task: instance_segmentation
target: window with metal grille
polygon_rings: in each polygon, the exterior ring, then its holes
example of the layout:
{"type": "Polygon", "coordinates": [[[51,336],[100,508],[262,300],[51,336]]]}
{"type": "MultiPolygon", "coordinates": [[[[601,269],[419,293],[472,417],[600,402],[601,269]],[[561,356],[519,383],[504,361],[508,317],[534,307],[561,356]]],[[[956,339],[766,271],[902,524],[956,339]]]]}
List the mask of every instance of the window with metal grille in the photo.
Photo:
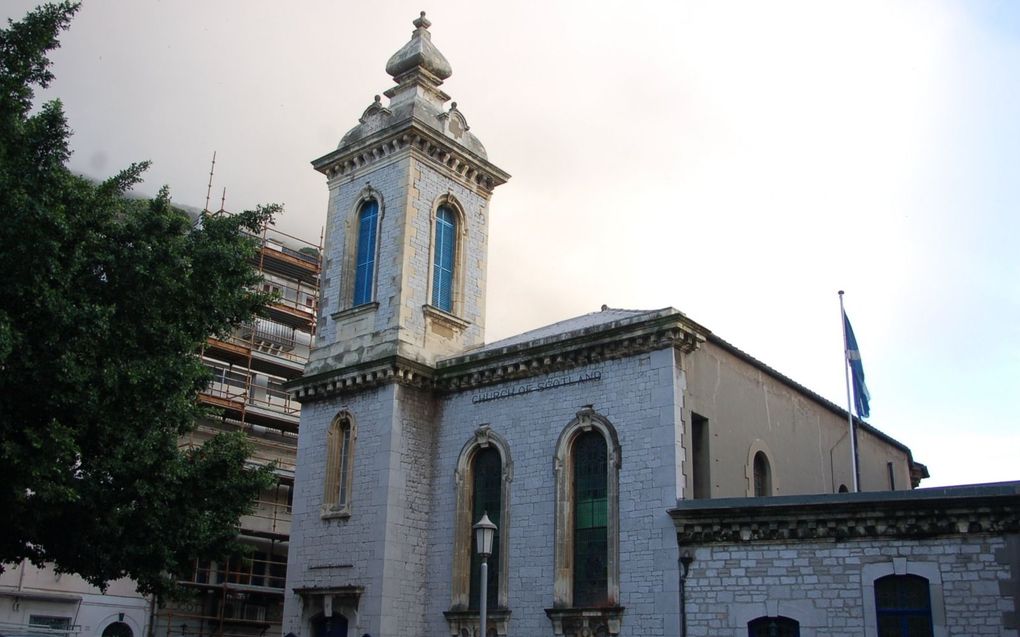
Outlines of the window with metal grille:
{"type": "Polygon", "coordinates": [[[888,575],[875,581],[874,585],[879,637],[931,637],[933,632],[929,583],[924,577],[913,575],[888,575]]]}
{"type": "MultiPolygon", "coordinates": [[[[493,446],[479,450],[476,454],[473,463],[473,487],[472,520],[478,521],[485,513],[498,529],[502,528],[501,519],[502,465],[499,452],[493,446]]],[[[500,564],[499,563],[499,532],[494,535],[491,555],[488,559],[487,607],[493,608],[497,607],[500,564]]],[[[480,572],[481,560],[472,540],[471,548],[470,609],[479,609],[480,595],[480,572]]]]}
{"type": "Polygon", "coordinates": [[[793,619],[781,616],[775,617],[760,617],[749,622],[748,625],[748,633],[749,637],[799,637],[799,622],[793,619]]]}
{"type": "Polygon", "coordinates": [[[607,569],[608,546],[607,541],[608,514],[607,507],[607,448],[605,440],[599,432],[592,431],[579,435],[573,447],[574,511],[573,548],[573,603],[575,607],[595,606],[605,602],[607,595],[608,574],[607,569]]]}
{"type": "Polygon", "coordinates": [[[453,311],[453,288],[454,262],[456,247],[456,230],[457,223],[454,211],[447,206],[440,206],[436,214],[435,240],[433,264],[433,274],[432,305],[437,308],[449,312],[453,311]]]}
{"type": "Polygon", "coordinates": [[[373,290],[374,272],[376,260],[376,243],[379,214],[379,205],[374,199],[364,202],[361,206],[358,217],[358,228],[355,271],[355,281],[353,301],[354,306],[362,305],[373,301],[373,290]]]}

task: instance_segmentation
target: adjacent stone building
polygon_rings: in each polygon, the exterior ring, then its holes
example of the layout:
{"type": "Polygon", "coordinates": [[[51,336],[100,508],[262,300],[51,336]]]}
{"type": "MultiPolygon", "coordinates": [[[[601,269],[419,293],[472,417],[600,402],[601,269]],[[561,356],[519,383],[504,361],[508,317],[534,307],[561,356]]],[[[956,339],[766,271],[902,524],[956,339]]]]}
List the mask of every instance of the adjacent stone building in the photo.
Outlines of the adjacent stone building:
{"type": "Polygon", "coordinates": [[[682,557],[687,566],[681,615],[688,636],[842,636],[921,635],[945,636],[1016,635],[1020,616],[1020,483],[889,492],[777,497],[763,501],[740,498],[680,502],[672,512],[682,557]]]}
{"type": "MultiPolygon", "coordinates": [[[[510,175],[492,163],[457,105],[440,88],[453,69],[431,41],[430,24],[422,13],[409,40],[385,65],[396,85],[374,100],[335,150],[312,163],[327,179],[329,198],[318,334],[305,375],[287,385],[302,403],[283,629],[300,637],[477,635],[480,591],[471,525],[486,513],[499,527],[488,578],[489,635],[678,635],[683,628],[680,584],[686,545],[677,543],[678,502],[739,497],[751,509],[761,496],[864,497],[836,495],[852,484],[847,412],[726,342],[676,309],[626,310],[609,307],[497,342],[484,343],[489,200],[510,175]]],[[[928,474],[907,447],[863,422],[858,424],[861,488],[869,492],[909,490],[928,474]]],[[[712,549],[697,547],[690,584],[712,549]]],[[[698,609],[712,605],[707,587],[698,609]]]]}

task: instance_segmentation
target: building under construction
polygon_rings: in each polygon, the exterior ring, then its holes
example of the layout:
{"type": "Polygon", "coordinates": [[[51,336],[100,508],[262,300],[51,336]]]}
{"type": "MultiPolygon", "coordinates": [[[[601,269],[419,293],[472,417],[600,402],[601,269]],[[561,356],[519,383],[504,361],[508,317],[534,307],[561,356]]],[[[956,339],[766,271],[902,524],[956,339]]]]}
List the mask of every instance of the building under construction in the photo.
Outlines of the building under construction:
{"type": "Polygon", "coordinates": [[[190,600],[156,609],[153,621],[153,637],[258,636],[280,634],[291,517],[291,503],[300,406],[282,387],[285,382],[301,375],[314,337],[319,290],[320,247],[267,227],[260,237],[257,266],[263,278],[262,289],[274,296],[264,315],[242,325],[226,338],[210,338],[202,352],[203,360],[212,372],[214,378],[198,398],[219,415],[204,421],[181,443],[199,446],[218,432],[244,430],[255,447],[251,462],[260,465],[275,463],[276,486],[261,495],[252,514],[241,519],[241,534],[252,550],[244,556],[226,556],[220,561],[195,563],[192,571],[182,583],[193,593],[190,600]]]}

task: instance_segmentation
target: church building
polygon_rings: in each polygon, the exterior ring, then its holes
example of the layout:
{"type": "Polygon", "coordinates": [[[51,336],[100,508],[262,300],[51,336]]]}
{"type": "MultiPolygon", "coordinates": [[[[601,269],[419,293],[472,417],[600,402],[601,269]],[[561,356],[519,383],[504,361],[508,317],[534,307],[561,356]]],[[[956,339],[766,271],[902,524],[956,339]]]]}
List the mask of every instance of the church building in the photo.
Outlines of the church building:
{"type": "MultiPolygon", "coordinates": [[[[763,496],[819,497],[853,488],[847,412],[741,350],[676,309],[632,310],[607,307],[497,342],[485,343],[489,199],[511,176],[492,161],[461,110],[441,88],[453,68],[431,41],[430,23],[422,12],[408,41],[385,64],[395,84],[373,101],[335,149],[312,163],[326,178],[329,195],[317,339],[303,376],[288,383],[301,408],[283,630],[299,637],[479,636],[480,567],[471,528],[485,514],[497,527],[487,580],[488,635],[679,636],[688,620],[716,621],[707,604],[726,602],[726,591],[714,591],[689,618],[681,600],[683,576],[714,582],[684,546],[720,561],[724,537],[691,525],[679,503],[738,500],[745,511],[763,496]]],[[[857,442],[862,492],[910,491],[928,473],[905,445],[860,421],[857,442]]],[[[722,519],[719,511],[699,510],[700,519],[722,519]]],[[[746,618],[735,634],[750,634],[746,618]]]]}

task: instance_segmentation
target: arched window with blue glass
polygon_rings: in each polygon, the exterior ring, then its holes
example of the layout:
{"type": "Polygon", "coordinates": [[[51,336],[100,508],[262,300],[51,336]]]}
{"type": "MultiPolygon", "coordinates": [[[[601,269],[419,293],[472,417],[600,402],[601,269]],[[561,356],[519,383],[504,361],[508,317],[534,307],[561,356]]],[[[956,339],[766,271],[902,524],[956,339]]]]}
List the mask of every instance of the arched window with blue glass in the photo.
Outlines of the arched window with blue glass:
{"type": "Polygon", "coordinates": [[[359,210],[358,219],[354,293],[352,306],[357,306],[372,302],[374,295],[374,277],[376,264],[377,240],[379,217],[379,205],[375,199],[369,199],[362,204],[359,210]]]}
{"type": "Polygon", "coordinates": [[[433,279],[431,305],[446,312],[453,312],[454,277],[456,252],[457,218],[455,211],[448,205],[441,205],[436,213],[433,261],[433,279]]]}

